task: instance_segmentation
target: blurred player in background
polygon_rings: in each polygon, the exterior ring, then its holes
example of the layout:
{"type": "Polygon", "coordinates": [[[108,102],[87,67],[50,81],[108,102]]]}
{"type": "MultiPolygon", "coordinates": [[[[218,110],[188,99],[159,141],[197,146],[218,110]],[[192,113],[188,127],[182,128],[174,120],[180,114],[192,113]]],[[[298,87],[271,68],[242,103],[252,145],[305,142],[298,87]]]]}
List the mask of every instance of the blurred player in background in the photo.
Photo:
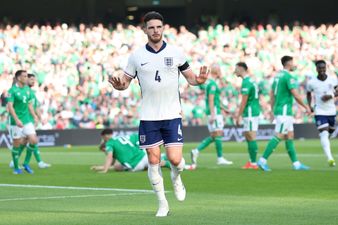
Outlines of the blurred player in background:
{"type": "MultiPolygon", "coordinates": [[[[101,133],[102,142],[100,146],[100,150],[106,153],[106,159],[104,165],[92,166],[91,169],[105,174],[108,170],[113,169],[116,171],[130,171],[134,172],[138,171],[142,171],[148,168],[148,161],[147,156],[145,151],[139,148],[138,132],[127,136],[112,137],[113,130],[109,129],[104,129],[101,133]]],[[[167,160],[165,154],[161,155],[161,159],[160,166],[170,168],[170,162],[167,160]]]]}
{"type": "Polygon", "coordinates": [[[338,82],[336,76],[328,76],[326,73],[326,63],[324,60],[320,60],[315,63],[318,75],[310,80],[307,85],[307,96],[308,104],[311,109],[315,114],[315,119],[320,138],[321,145],[327,158],[329,166],[332,167],[337,166],[331,152],[330,142],[329,137],[335,130],[336,111],[335,98],[338,94],[337,87],[338,89],[338,82]],[[314,110],[311,105],[312,97],[312,92],[315,100],[314,110]]]}
{"type": "Polygon", "coordinates": [[[240,107],[236,115],[235,120],[237,126],[241,125],[241,117],[243,117],[243,127],[245,138],[247,143],[249,156],[249,161],[241,168],[246,169],[258,169],[256,160],[257,156],[258,148],[256,140],[256,133],[258,129],[259,123],[260,108],[259,99],[259,91],[257,85],[250,77],[248,73],[248,67],[244,62],[240,62],[236,64],[235,74],[239,77],[243,79],[242,82],[241,92],[242,96],[240,107]]]}
{"type": "Polygon", "coordinates": [[[169,205],[166,198],[160,164],[161,155],[160,146],[164,144],[167,156],[171,164],[171,178],[177,200],[184,201],[186,196],[186,190],[184,186],[180,175],[185,166],[185,161],[182,155],[183,142],[182,123],[182,111],[180,103],[179,88],[179,76],[181,72],[190,85],[199,85],[205,83],[208,76],[207,67],[201,67],[199,76],[193,72],[181,50],[166,43],[163,39],[164,24],[162,15],[156,12],[149,12],[144,17],[144,31],[148,38],[148,43],[132,53],[128,60],[128,64],[122,76],[115,76],[110,78],[109,81],[116,90],[124,90],[128,88],[132,79],[137,78],[140,84],[142,96],[140,114],[139,138],[140,142],[140,147],[147,150],[148,158],[149,162],[148,173],[149,180],[158,199],[159,207],[156,216],[161,217],[167,216],[169,212],[169,205]]]}
{"type": "Polygon", "coordinates": [[[294,139],[293,116],[293,112],[292,108],[293,104],[293,98],[295,98],[296,102],[303,107],[308,115],[311,115],[311,110],[303,101],[301,97],[297,91],[298,84],[296,80],[291,73],[295,68],[293,58],[289,56],[284,56],[280,59],[284,69],[279,72],[276,76],[273,83],[272,89],[270,93],[271,105],[275,118],[276,122],[275,129],[275,136],[269,141],[267,146],[264,152],[262,157],[258,160],[258,165],[262,170],[267,171],[271,171],[267,163],[269,157],[282,139],[285,139],[285,147],[292,162],[294,170],[307,170],[310,168],[303,164],[298,160],[296,151],[293,140],[294,139]]]}
{"type": "Polygon", "coordinates": [[[207,147],[214,141],[216,149],[217,155],[217,165],[230,165],[234,162],[225,159],[223,156],[222,142],[224,123],[224,117],[223,119],[220,97],[220,93],[221,91],[219,87],[218,82],[222,75],[220,67],[218,64],[213,64],[210,69],[210,77],[207,82],[205,88],[205,99],[206,109],[205,111],[208,118],[208,128],[210,136],[206,137],[197,148],[191,151],[191,157],[192,165],[189,165],[188,169],[192,169],[196,168],[197,164],[197,159],[201,151],[202,151],[207,147]]]}

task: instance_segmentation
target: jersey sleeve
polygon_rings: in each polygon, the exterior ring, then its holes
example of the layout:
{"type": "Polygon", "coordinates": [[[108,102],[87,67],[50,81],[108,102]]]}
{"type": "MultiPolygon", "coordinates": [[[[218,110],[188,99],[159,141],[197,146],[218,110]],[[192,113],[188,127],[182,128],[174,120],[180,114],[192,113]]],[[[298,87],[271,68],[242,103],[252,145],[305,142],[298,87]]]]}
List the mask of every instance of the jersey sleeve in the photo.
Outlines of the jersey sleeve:
{"type": "Polygon", "coordinates": [[[105,149],[106,153],[110,153],[111,152],[114,156],[114,146],[112,142],[108,142],[107,144],[106,142],[106,146],[105,149]]]}
{"type": "Polygon", "coordinates": [[[7,102],[14,102],[14,92],[12,88],[10,89],[9,89],[7,98],[7,102]]]}
{"type": "Polygon", "coordinates": [[[242,84],[241,90],[241,94],[244,95],[249,95],[250,89],[250,87],[249,83],[244,81],[242,84]]]}
{"type": "Polygon", "coordinates": [[[137,74],[137,66],[135,62],[135,58],[134,54],[133,54],[129,56],[127,65],[125,69],[124,70],[125,75],[126,75],[131,78],[135,78],[137,74]]]}
{"type": "Polygon", "coordinates": [[[298,84],[295,78],[291,76],[289,76],[286,78],[287,80],[286,79],[287,83],[287,87],[289,90],[294,89],[298,87],[298,84]]]}
{"type": "Polygon", "coordinates": [[[183,52],[179,50],[177,50],[177,54],[178,68],[181,72],[183,72],[189,69],[190,69],[190,67],[189,63],[188,63],[186,58],[183,52]]]}

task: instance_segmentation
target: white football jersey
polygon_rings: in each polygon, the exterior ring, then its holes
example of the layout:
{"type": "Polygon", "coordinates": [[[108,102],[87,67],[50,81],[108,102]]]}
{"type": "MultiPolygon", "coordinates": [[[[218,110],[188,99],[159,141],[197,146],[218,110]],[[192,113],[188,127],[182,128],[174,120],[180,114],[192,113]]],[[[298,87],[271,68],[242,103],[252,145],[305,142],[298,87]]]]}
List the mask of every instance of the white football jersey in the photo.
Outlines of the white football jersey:
{"type": "Polygon", "coordinates": [[[168,45],[164,42],[160,50],[156,53],[148,44],[138,49],[130,55],[127,66],[124,72],[128,76],[132,78],[138,78],[142,96],[140,114],[140,120],[153,121],[174,119],[177,118],[181,118],[181,109],[179,89],[179,78],[180,72],[190,69],[186,59],[182,52],[174,46],[168,45]]]}
{"type": "Polygon", "coordinates": [[[338,81],[336,76],[328,76],[326,80],[322,81],[315,77],[308,82],[307,87],[307,91],[310,92],[314,92],[315,104],[314,111],[315,109],[315,115],[323,115],[332,116],[336,115],[336,108],[334,98],[324,102],[320,98],[324,95],[334,95],[335,91],[334,88],[338,85],[338,81]]]}

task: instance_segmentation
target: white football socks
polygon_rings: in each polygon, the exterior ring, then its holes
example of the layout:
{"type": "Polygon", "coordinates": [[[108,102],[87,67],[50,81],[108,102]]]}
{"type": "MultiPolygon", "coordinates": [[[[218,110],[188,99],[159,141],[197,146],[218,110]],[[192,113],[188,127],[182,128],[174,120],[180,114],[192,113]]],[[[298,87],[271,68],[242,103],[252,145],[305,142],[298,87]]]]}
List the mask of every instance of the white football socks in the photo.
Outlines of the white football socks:
{"type": "Polygon", "coordinates": [[[325,130],[326,131],[323,131],[319,133],[321,144],[323,148],[324,152],[327,157],[328,160],[333,160],[333,157],[331,151],[329,137],[329,132],[325,130]]]}
{"type": "Polygon", "coordinates": [[[157,196],[158,200],[161,201],[166,200],[164,189],[163,179],[160,165],[158,164],[149,164],[148,169],[148,175],[149,179],[154,191],[157,196]]]}
{"type": "Polygon", "coordinates": [[[180,162],[177,166],[175,166],[171,164],[170,164],[172,176],[177,177],[184,169],[185,165],[185,161],[183,157],[182,158],[180,162]]]}

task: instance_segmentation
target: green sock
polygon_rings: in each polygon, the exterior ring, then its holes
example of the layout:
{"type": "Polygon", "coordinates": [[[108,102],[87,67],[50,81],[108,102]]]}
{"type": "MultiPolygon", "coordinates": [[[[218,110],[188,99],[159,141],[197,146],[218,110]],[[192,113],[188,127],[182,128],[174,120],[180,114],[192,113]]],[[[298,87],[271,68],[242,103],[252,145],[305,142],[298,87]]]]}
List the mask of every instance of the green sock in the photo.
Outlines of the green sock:
{"type": "Polygon", "coordinates": [[[29,165],[31,157],[33,152],[36,147],[36,144],[29,144],[27,148],[26,155],[24,162],[24,165],[29,165]]]}
{"type": "Polygon", "coordinates": [[[20,144],[19,149],[18,156],[20,157],[26,146],[27,145],[24,145],[20,144]]]}
{"type": "Polygon", "coordinates": [[[257,154],[258,150],[258,148],[256,140],[252,141],[247,141],[249,155],[250,157],[250,162],[252,163],[256,163],[257,154]]]}
{"type": "Polygon", "coordinates": [[[285,145],[286,148],[289,156],[292,162],[294,162],[298,161],[296,151],[295,149],[293,140],[286,140],[285,145]]]}
{"type": "Polygon", "coordinates": [[[198,147],[197,146],[198,151],[202,151],[204,149],[212,142],[213,142],[213,138],[209,136],[210,137],[205,138],[198,147]]]}
{"type": "Polygon", "coordinates": [[[222,138],[218,136],[216,137],[215,138],[215,144],[217,153],[217,157],[221,157],[223,156],[222,147],[222,138]]]}
{"type": "Polygon", "coordinates": [[[36,144],[36,148],[35,146],[33,153],[35,158],[38,163],[40,163],[42,161],[41,158],[40,152],[38,147],[36,144]]]}
{"type": "Polygon", "coordinates": [[[18,164],[19,158],[19,151],[20,147],[14,147],[13,145],[12,150],[12,160],[13,158],[14,167],[15,169],[19,169],[19,162],[18,164]]]}
{"type": "Polygon", "coordinates": [[[278,145],[280,141],[280,139],[278,137],[274,136],[268,143],[268,144],[263,154],[263,158],[268,159],[268,158],[272,153],[274,150],[278,145]]]}

